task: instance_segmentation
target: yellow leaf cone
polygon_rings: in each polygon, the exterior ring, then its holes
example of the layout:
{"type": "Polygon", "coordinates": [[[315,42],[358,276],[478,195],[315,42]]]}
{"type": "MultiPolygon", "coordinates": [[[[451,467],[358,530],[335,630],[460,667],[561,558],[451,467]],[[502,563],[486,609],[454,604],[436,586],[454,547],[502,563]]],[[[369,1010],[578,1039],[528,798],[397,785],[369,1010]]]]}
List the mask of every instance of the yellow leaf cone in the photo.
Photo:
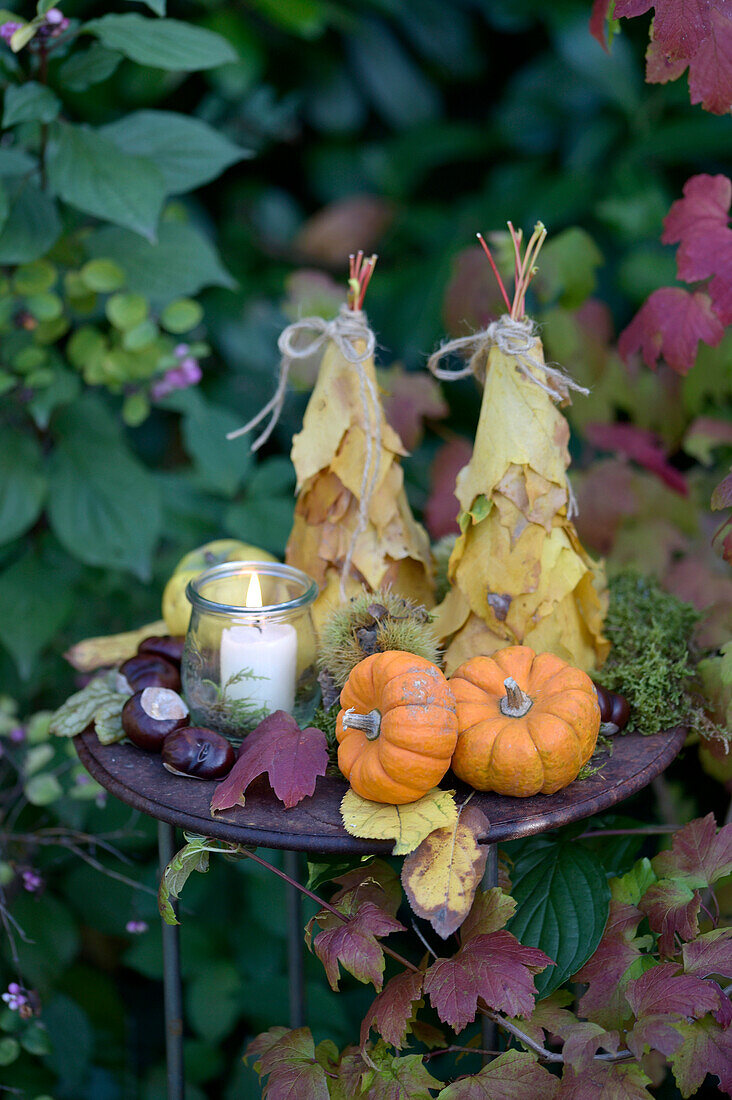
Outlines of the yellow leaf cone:
{"type": "MultiPolygon", "coordinates": [[[[569,463],[569,425],[548,394],[517,367],[515,359],[493,345],[488,354],[481,411],[472,459],[457,477],[456,492],[461,508],[459,519],[461,532],[451,556],[448,575],[452,588],[436,612],[438,635],[447,643],[446,666],[448,676],[469,656],[488,655],[508,645],[525,644],[538,651],[551,651],[586,672],[602,664],[610,648],[601,631],[607,603],[605,573],[586,553],[567,514],[571,494],[566,473],[569,463]]],[[[535,361],[544,362],[542,344],[537,338],[530,355],[535,361]]]]}
{"type": "MultiPolygon", "coordinates": [[[[312,609],[317,632],[331,609],[342,602],[340,588],[341,571],[357,527],[369,446],[364,401],[374,423],[379,423],[381,444],[378,456],[378,470],[368,511],[368,522],[353,546],[351,570],[344,586],[347,599],[359,592],[364,584],[373,591],[386,586],[429,607],[435,602],[428,535],[412,516],[403,485],[403,473],[399,459],[406,454],[398,434],[387,424],[380,401],[373,410],[368,393],[361,393],[357,366],[347,360],[333,341],[326,348],[316,385],[305,412],[303,428],[294,438],[291,455],[297,476],[297,501],[294,525],[286,548],[286,561],[312,575],[322,590],[312,609]]],[[[376,392],[376,377],[372,358],[362,365],[376,392]]],[[[372,455],[372,470],[376,469],[376,455],[372,455]]]]}

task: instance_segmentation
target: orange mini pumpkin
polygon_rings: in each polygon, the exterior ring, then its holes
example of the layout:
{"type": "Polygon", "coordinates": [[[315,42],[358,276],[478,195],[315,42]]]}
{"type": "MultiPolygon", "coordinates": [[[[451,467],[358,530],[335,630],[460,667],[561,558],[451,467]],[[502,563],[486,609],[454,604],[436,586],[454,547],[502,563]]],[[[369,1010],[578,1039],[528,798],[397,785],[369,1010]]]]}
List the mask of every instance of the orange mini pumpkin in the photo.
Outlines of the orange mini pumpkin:
{"type": "Polygon", "coordinates": [[[554,793],[572,782],[594,751],[600,725],[600,710],[594,686],[589,676],[550,653],[537,654],[527,646],[514,646],[495,652],[491,657],[477,656],[463,663],[449,680],[457,705],[459,736],[451,767],[457,776],[479,790],[520,797],[554,793]]]}
{"type": "Polygon", "coordinates": [[[440,781],[449,767],[457,738],[457,721],[454,696],[442,672],[426,659],[404,651],[387,651],[368,656],[353,669],[340,695],[341,710],[337,716],[338,764],[354,791],[365,799],[392,804],[404,804],[418,800],[440,781]]]}

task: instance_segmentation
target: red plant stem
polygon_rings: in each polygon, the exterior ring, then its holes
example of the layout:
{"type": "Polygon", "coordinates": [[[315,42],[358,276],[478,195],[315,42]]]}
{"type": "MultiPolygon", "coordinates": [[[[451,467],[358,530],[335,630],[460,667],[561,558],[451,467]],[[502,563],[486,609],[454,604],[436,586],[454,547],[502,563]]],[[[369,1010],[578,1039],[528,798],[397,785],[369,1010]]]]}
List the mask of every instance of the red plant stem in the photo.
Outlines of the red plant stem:
{"type": "Polygon", "coordinates": [[[510,314],[512,307],[502,279],[488,246],[481,234],[477,233],[476,235],[484,251],[487,256],[499,286],[500,291],[506,304],[507,308],[510,314]]]}

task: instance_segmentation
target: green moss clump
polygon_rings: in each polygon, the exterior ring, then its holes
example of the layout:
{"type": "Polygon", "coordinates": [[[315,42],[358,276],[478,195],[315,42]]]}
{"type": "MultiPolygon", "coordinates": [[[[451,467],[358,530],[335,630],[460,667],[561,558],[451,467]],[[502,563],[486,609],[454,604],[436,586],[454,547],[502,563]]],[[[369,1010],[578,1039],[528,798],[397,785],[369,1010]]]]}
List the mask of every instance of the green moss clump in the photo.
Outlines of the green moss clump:
{"type": "Polygon", "coordinates": [[[597,678],[608,689],[621,693],[628,699],[631,709],[630,729],[634,728],[643,734],[651,734],[685,722],[689,714],[688,684],[694,673],[694,664],[690,651],[691,636],[699,615],[695,608],[664,591],[657,580],[627,569],[610,580],[610,604],[604,630],[612,645],[611,653],[597,678]]]}
{"type": "Polygon", "coordinates": [[[330,674],[337,688],[343,686],[352,670],[360,661],[374,653],[395,650],[410,652],[437,664],[440,658],[439,642],[431,622],[431,615],[422,605],[387,590],[382,590],[375,593],[364,592],[354,598],[345,606],[334,611],[324,625],[320,638],[319,667],[330,674]]]}
{"type": "Polygon", "coordinates": [[[336,721],[341,706],[336,702],[331,708],[325,708],[322,703],[318,705],[309,724],[314,727],[323,731],[326,737],[328,752],[332,763],[336,763],[338,746],[336,735],[336,721]]]}

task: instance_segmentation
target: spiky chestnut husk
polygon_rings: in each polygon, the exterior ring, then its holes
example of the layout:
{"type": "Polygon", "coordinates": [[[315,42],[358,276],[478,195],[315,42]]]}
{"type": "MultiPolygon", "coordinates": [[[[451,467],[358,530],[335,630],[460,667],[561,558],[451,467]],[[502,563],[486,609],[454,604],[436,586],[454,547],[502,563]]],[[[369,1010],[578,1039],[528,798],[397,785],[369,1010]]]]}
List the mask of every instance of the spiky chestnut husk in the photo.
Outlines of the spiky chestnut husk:
{"type": "Polygon", "coordinates": [[[329,672],[338,687],[342,687],[355,666],[366,657],[378,652],[397,650],[414,653],[439,666],[441,657],[439,642],[431,622],[431,615],[422,605],[387,590],[380,590],[375,593],[363,592],[354,598],[345,606],[334,611],[325,622],[321,635],[318,663],[320,668],[329,672]]]}
{"type": "Polygon", "coordinates": [[[450,588],[450,583],[448,577],[448,570],[449,560],[457,539],[457,535],[445,535],[432,545],[432,555],[434,567],[435,585],[436,590],[435,595],[437,603],[443,602],[450,588]]]}

